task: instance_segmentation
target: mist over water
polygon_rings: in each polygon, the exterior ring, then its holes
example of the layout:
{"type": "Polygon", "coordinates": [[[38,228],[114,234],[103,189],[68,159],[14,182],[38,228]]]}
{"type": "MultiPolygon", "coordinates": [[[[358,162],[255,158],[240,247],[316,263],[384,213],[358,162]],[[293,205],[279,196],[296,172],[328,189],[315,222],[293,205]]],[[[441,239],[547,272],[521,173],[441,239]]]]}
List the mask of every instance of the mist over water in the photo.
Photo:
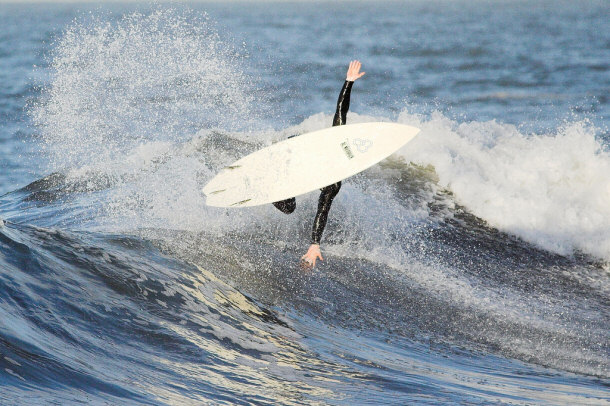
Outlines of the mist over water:
{"type": "MultiPolygon", "coordinates": [[[[39,399],[75,402],[85,393],[95,402],[147,404],[197,403],[374,404],[400,402],[487,404],[493,403],[604,404],[608,399],[610,215],[610,158],[605,117],[596,114],[608,108],[602,99],[585,115],[536,124],[537,113],[507,112],[519,94],[536,101],[549,89],[531,92],[521,76],[485,87],[493,78],[483,77],[461,98],[438,99],[464,75],[441,64],[472,59],[483,76],[491,48],[493,18],[477,32],[490,32],[488,40],[464,53],[441,46],[447,35],[441,24],[469,18],[467,11],[435,12],[421,3],[413,3],[432,39],[406,44],[403,34],[420,35],[400,18],[411,19],[398,4],[374,11],[389,32],[373,33],[359,44],[352,37],[330,34],[365,24],[364,2],[346,14],[331,4],[320,8],[325,14],[316,46],[303,26],[316,11],[302,4],[278,5],[270,15],[268,8],[209,5],[209,12],[163,6],[80,15],[46,49],[48,78],[26,106],[37,139],[32,153],[45,162],[36,181],[0,197],[0,265],[1,312],[0,383],[11,391],[0,398],[11,404],[39,399]],[[306,249],[318,195],[297,197],[297,210],[289,217],[269,206],[233,210],[206,207],[200,189],[218,170],[241,156],[289,136],[328,127],[349,56],[344,49],[359,53],[368,75],[354,85],[348,122],[392,121],[422,128],[417,138],[387,160],[345,182],[333,206],[323,241],[324,262],[311,274],[300,271],[296,262],[306,249]],[[421,75],[401,73],[393,59],[402,54],[421,70],[421,75]],[[452,112],[443,102],[468,111],[473,100],[486,111],[479,116],[452,112]],[[445,75],[450,84],[434,87],[432,78],[445,75]]],[[[587,59],[598,78],[607,79],[608,66],[587,59]]],[[[539,71],[566,68],[548,57],[539,71]]],[[[593,5],[580,16],[598,24],[593,5]]],[[[565,114],[561,107],[547,106],[544,116],[565,114]]],[[[561,22],[567,6],[547,18],[561,22]]],[[[454,34],[466,44],[473,32],[454,34]]],[[[572,49],[573,39],[566,33],[565,47],[572,49]]],[[[503,5],[509,15],[521,9],[503,5]]],[[[562,82],[547,85],[561,91],[562,82]]]]}

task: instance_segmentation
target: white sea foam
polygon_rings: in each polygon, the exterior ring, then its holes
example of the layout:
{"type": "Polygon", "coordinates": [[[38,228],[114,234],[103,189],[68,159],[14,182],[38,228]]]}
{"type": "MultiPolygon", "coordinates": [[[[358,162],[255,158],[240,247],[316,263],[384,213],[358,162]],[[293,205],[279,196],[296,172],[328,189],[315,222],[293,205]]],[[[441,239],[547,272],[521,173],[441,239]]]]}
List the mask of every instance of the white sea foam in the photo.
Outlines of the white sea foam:
{"type": "Polygon", "coordinates": [[[501,230],[518,236],[545,249],[563,254],[569,254],[578,251],[608,260],[610,255],[610,156],[596,136],[600,131],[585,121],[568,123],[549,134],[522,134],[516,127],[494,121],[461,123],[452,120],[438,113],[423,117],[403,112],[398,119],[399,122],[423,128],[421,134],[399,153],[409,161],[433,165],[439,177],[440,184],[453,192],[457,201],[474,214],[501,230]]]}
{"type": "MultiPolygon", "coordinates": [[[[47,100],[31,110],[40,127],[52,170],[72,167],[72,176],[83,177],[96,170],[117,181],[104,202],[104,211],[116,226],[134,228],[159,226],[179,229],[216,231],[260,229],[279,234],[294,234],[313,213],[302,211],[288,219],[270,207],[227,211],[206,207],[200,189],[213,175],[210,164],[223,164],[229,158],[219,146],[205,157],[198,149],[213,128],[220,128],[230,138],[268,144],[293,135],[328,127],[332,120],[331,111],[312,115],[297,125],[278,131],[252,132],[237,128],[246,116],[256,120],[250,109],[261,102],[251,95],[249,78],[239,70],[239,54],[219,38],[206,19],[165,10],[146,15],[131,14],[114,23],[99,21],[73,24],[58,43],[52,62],[52,78],[44,94],[47,100]]],[[[396,121],[422,128],[420,135],[397,154],[409,162],[433,166],[441,185],[452,192],[456,201],[489,224],[553,252],[567,254],[578,251],[608,260],[610,256],[610,157],[596,137],[599,130],[584,121],[568,123],[549,134],[523,134],[517,127],[497,122],[459,122],[437,112],[423,117],[404,111],[396,121]]],[[[425,215],[425,206],[405,210],[395,198],[388,199],[389,190],[368,188],[361,184],[344,187],[335,204],[334,215],[340,213],[360,230],[393,231],[397,222],[408,223],[425,215]],[[382,215],[370,218],[371,210],[382,215]]],[[[348,122],[389,121],[386,117],[350,113],[348,122]]],[[[298,206],[315,207],[315,197],[308,196],[298,206]]]]}
{"type": "MultiPolygon", "coordinates": [[[[610,258],[610,158],[595,137],[595,129],[582,122],[569,124],[550,135],[523,135],[514,126],[493,122],[458,123],[440,114],[423,117],[404,114],[397,121],[422,128],[422,133],[398,154],[408,162],[433,166],[438,176],[440,186],[449,189],[457,202],[491,225],[550,251],[568,255],[578,251],[606,260],[610,258]]],[[[131,172],[136,178],[133,183],[113,190],[110,208],[116,220],[123,226],[158,226],[195,231],[259,230],[285,239],[312,219],[316,196],[299,197],[296,216],[287,218],[269,206],[242,210],[223,210],[205,206],[200,190],[202,185],[214,175],[204,163],[228,157],[201,156],[196,147],[206,136],[205,131],[188,143],[172,147],[164,143],[152,143],[137,147],[118,164],[117,172],[131,172]]],[[[404,203],[391,198],[391,190],[346,182],[336,201],[331,219],[340,218],[356,230],[347,234],[359,239],[368,237],[382,244],[380,237],[392,231],[405,232],[408,223],[417,221],[427,214],[425,206],[404,208],[404,203]],[[372,211],[381,216],[369,216],[372,211]]],[[[282,139],[289,135],[327,127],[331,115],[319,114],[306,119],[302,124],[279,131],[263,132],[252,136],[263,143],[282,139]]],[[[383,118],[353,114],[351,122],[371,121],[383,118]]]]}

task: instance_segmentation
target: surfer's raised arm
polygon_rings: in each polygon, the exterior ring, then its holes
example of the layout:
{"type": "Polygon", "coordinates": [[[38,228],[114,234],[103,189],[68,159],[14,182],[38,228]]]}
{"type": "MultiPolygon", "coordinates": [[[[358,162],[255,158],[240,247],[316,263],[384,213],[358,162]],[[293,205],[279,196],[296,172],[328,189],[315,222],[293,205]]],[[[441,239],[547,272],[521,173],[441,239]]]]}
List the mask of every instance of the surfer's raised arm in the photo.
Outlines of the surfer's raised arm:
{"type": "MultiPolygon", "coordinates": [[[[323,260],[320,249],[320,242],[326,223],[329,211],[333,200],[340,190],[341,182],[337,182],[322,189],[318,204],[318,209],[314,221],[312,229],[312,242],[307,252],[302,258],[303,263],[307,266],[314,267],[317,259],[323,260]]],[[[354,81],[362,77],[366,72],[360,72],[361,64],[357,59],[350,62],[346,76],[346,79],[338,98],[336,112],[333,121],[333,126],[342,125],[346,123],[346,118],[349,107],[351,89],[354,81]]]]}
{"type": "Polygon", "coordinates": [[[359,61],[355,60],[350,62],[348,70],[346,75],[346,79],[338,99],[336,112],[333,121],[333,126],[343,125],[346,121],[346,116],[349,109],[350,97],[351,89],[353,82],[363,76],[366,72],[360,72],[361,64],[359,61]]]}

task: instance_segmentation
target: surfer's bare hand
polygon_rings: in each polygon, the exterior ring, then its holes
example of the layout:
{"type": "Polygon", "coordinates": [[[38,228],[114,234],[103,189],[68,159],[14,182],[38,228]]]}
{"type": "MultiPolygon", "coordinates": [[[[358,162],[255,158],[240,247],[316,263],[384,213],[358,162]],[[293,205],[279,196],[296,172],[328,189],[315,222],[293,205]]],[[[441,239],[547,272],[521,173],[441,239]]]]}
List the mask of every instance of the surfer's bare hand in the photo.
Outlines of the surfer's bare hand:
{"type": "Polygon", "coordinates": [[[366,72],[360,72],[361,65],[360,61],[356,60],[350,62],[346,78],[347,81],[354,81],[358,79],[363,76],[366,72]]]}
{"type": "Polygon", "coordinates": [[[311,268],[315,267],[316,260],[318,259],[323,260],[321,253],[319,244],[312,244],[309,248],[308,252],[301,258],[301,264],[307,268],[311,268]]]}

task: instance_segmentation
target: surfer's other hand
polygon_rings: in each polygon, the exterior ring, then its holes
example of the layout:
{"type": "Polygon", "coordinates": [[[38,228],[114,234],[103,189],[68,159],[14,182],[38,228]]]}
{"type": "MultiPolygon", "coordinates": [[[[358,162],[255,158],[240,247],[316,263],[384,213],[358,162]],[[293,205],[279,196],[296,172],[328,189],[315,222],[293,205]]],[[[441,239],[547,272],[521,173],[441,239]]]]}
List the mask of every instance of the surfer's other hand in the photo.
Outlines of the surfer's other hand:
{"type": "Polygon", "coordinates": [[[301,264],[307,268],[311,268],[315,267],[316,260],[318,259],[323,260],[321,253],[319,244],[312,244],[309,248],[307,252],[301,259],[301,264]]]}
{"type": "Polygon", "coordinates": [[[358,79],[363,76],[366,72],[360,72],[361,65],[360,61],[356,60],[350,62],[346,77],[347,82],[348,81],[354,81],[358,79]]]}

